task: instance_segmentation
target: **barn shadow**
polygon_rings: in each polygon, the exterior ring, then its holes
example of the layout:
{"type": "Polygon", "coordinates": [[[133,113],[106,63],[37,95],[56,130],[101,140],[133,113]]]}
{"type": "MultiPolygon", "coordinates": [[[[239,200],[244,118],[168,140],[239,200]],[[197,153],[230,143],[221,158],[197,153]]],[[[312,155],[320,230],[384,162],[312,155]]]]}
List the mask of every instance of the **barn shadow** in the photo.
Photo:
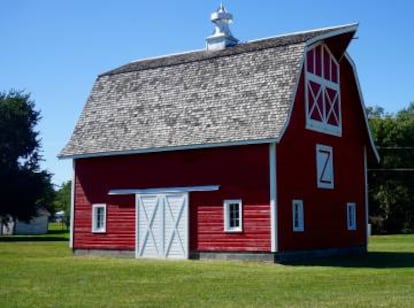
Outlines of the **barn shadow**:
{"type": "Polygon", "coordinates": [[[36,235],[1,235],[0,238],[0,242],[38,242],[59,241],[68,241],[69,239],[68,231],[66,230],[48,230],[48,234],[36,235]]]}
{"type": "Polygon", "coordinates": [[[323,258],[319,258],[288,262],[284,262],[285,265],[300,266],[318,266],[354,268],[373,268],[377,269],[398,268],[414,268],[414,253],[408,252],[369,252],[365,255],[361,256],[347,256],[323,258]]]}

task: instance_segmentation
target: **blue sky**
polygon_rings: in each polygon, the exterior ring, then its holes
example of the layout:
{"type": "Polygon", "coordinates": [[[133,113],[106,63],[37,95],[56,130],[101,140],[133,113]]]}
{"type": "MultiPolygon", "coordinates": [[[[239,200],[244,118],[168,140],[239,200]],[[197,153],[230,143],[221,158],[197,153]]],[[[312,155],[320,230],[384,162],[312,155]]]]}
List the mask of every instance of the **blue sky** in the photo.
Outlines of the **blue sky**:
{"type": "MultiPolygon", "coordinates": [[[[44,161],[42,166],[54,174],[53,180],[57,185],[71,178],[71,161],[58,161],[56,156],[68,140],[97,75],[118,66],[137,59],[204,48],[206,37],[211,34],[213,28],[209,20],[210,13],[218,7],[220,0],[206,0],[202,1],[178,0],[173,1],[159,0],[144,1],[130,0],[107,1],[103,0],[73,0],[69,1],[43,0],[2,0],[0,24],[0,90],[21,89],[30,93],[43,117],[38,128],[41,132],[44,161]]],[[[253,1],[227,0],[223,2],[235,18],[231,31],[241,42],[298,31],[358,22],[357,40],[353,40],[349,52],[356,63],[366,105],[379,105],[389,112],[395,112],[407,106],[414,98],[414,1],[408,0],[349,0],[345,1],[305,0],[276,1],[272,0],[253,1]]]]}

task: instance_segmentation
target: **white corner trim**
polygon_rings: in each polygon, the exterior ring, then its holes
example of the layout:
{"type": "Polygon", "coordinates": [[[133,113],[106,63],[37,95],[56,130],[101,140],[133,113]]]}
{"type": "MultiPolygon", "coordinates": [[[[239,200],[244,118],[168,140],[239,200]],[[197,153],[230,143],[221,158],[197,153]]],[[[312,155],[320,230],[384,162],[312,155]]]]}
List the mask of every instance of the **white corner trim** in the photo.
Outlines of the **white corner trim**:
{"type": "Polygon", "coordinates": [[[121,195],[142,194],[146,194],[169,193],[179,193],[184,192],[207,191],[215,191],[219,190],[220,185],[208,185],[204,186],[195,186],[173,187],[155,188],[133,189],[113,189],[109,190],[108,195],[121,195]]]}
{"type": "Polygon", "coordinates": [[[272,142],[269,146],[269,173],[270,207],[271,241],[271,252],[278,252],[278,222],[277,199],[277,183],[276,160],[276,144],[272,142]]]}
{"type": "Polygon", "coordinates": [[[360,84],[355,64],[354,62],[347,52],[345,52],[345,57],[348,61],[350,64],[353,71],[354,76],[358,93],[359,95],[361,107],[364,117],[366,128],[368,132],[369,141],[370,141],[371,148],[377,160],[377,162],[380,162],[380,157],[374,143],[372,136],[371,131],[369,127],[368,120],[366,112],[366,108],[364,100],[362,93],[360,84]]]}
{"type": "Polygon", "coordinates": [[[75,172],[75,168],[76,162],[75,158],[72,162],[72,174],[71,191],[71,195],[70,214],[70,227],[69,225],[70,230],[69,247],[72,248],[73,248],[74,236],[74,218],[75,194],[75,178],[76,180],[75,172]]]}
{"type": "Polygon", "coordinates": [[[364,147],[364,182],[365,188],[364,186],[365,208],[365,217],[366,237],[366,244],[368,244],[369,232],[368,234],[369,216],[369,207],[368,188],[368,180],[367,175],[368,177],[367,158],[367,150],[365,145],[364,147]]]}

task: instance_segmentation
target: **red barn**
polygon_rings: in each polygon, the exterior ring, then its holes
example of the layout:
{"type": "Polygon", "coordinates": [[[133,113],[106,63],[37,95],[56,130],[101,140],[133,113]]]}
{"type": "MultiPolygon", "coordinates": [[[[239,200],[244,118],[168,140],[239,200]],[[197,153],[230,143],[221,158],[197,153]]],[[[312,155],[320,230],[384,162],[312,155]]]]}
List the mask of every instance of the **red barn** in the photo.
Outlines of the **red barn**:
{"type": "Polygon", "coordinates": [[[379,160],[367,124],[366,114],[354,65],[346,50],[357,29],[356,24],[313,30],[239,44],[231,34],[227,24],[232,16],[221,7],[211,16],[216,28],[214,34],[207,38],[208,49],[133,62],[99,75],[68,144],[61,152],[60,157],[73,159],[74,167],[71,246],[76,254],[97,253],[156,258],[246,258],[261,260],[281,261],[304,256],[363,253],[367,250],[367,162],[379,160]]]}

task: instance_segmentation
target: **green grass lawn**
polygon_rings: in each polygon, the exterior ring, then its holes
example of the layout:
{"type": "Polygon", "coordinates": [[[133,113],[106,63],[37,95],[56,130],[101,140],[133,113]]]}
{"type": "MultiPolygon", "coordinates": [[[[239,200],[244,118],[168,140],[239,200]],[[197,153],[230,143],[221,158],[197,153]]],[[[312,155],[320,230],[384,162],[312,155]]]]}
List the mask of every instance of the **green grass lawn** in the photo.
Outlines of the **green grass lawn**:
{"type": "Polygon", "coordinates": [[[375,236],[371,238],[369,255],[363,257],[339,258],[315,261],[311,264],[291,265],[264,264],[247,262],[159,261],[97,257],[73,257],[65,241],[0,241],[0,307],[123,307],[128,306],[165,307],[202,307],[277,306],[300,307],[414,307],[414,235],[397,235],[395,236],[375,236]]]}

